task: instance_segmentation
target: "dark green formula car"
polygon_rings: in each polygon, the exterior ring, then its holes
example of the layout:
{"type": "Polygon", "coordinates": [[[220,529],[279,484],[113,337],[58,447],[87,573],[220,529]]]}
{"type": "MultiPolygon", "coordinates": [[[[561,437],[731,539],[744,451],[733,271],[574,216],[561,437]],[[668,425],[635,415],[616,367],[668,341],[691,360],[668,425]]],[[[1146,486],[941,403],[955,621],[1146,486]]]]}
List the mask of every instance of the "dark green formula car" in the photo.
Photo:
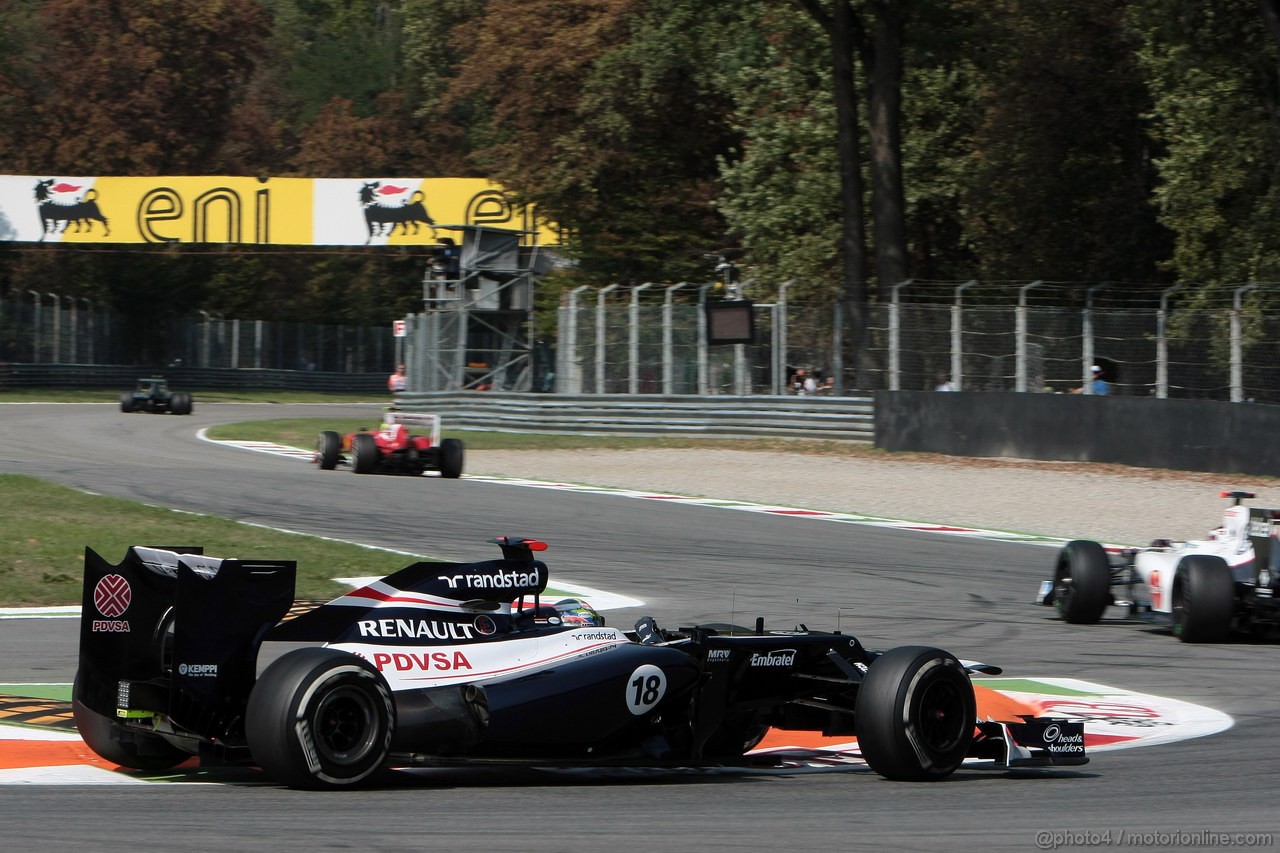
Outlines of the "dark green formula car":
{"type": "Polygon", "coordinates": [[[139,412],[162,413],[170,413],[180,415],[191,414],[193,407],[193,400],[189,393],[171,391],[167,386],[165,379],[160,377],[152,377],[139,379],[135,390],[122,392],[121,399],[121,411],[127,413],[139,412]]]}

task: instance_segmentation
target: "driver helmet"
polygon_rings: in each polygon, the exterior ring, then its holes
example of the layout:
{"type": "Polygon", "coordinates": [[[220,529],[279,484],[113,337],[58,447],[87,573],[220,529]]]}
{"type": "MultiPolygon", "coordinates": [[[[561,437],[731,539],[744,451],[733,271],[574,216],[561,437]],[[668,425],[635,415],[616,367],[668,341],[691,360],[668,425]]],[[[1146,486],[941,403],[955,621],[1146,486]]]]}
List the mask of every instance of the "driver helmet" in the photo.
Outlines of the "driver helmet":
{"type": "Polygon", "coordinates": [[[570,627],[605,627],[605,618],[584,601],[576,598],[569,598],[558,601],[553,605],[564,624],[570,627]]]}

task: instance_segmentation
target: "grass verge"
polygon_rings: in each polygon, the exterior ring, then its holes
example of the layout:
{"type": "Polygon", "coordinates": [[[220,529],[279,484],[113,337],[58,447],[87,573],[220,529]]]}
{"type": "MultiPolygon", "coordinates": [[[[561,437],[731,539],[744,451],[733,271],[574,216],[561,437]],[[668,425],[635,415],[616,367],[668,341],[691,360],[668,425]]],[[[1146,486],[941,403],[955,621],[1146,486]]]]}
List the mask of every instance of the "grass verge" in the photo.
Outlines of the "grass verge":
{"type": "Polygon", "coordinates": [[[84,549],[89,546],[112,562],[119,562],[131,545],[176,546],[202,546],[211,556],[297,560],[297,598],[327,599],[341,594],[345,588],[330,579],[335,577],[382,576],[413,562],[412,557],[314,537],[271,530],[215,516],[176,511],[73,489],[24,475],[0,474],[0,504],[6,507],[0,523],[0,606],[80,604],[84,549]]]}

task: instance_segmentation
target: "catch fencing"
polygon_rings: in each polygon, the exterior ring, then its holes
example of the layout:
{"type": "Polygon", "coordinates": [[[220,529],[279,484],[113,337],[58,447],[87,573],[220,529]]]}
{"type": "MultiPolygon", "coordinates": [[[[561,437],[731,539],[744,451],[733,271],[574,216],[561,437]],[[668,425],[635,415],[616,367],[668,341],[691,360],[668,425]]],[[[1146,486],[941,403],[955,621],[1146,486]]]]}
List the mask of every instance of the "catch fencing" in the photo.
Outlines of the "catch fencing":
{"type": "MultiPolygon", "coordinates": [[[[948,379],[960,391],[1089,392],[1090,366],[1099,365],[1112,395],[1280,403],[1280,284],[1250,283],[1209,289],[1049,282],[906,282],[891,287],[867,308],[860,365],[854,362],[855,335],[845,305],[792,298],[795,282],[768,287],[744,282],[743,295],[753,300],[754,336],[750,343],[710,344],[706,310],[717,285],[682,283],[579,287],[565,295],[556,320],[554,357],[494,385],[494,390],[553,392],[566,395],[783,396],[794,393],[790,379],[800,367],[821,379],[817,396],[854,396],[881,390],[932,390],[948,379]]],[[[102,309],[90,300],[32,292],[0,299],[0,362],[307,371],[362,374],[389,373],[403,350],[390,328],[225,319],[205,312],[153,328],[102,309]]],[[[421,378],[427,359],[410,367],[410,390],[429,390],[421,378]]]]}
{"type": "Polygon", "coordinates": [[[23,297],[0,298],[0,362],[50,365],[61,364],[88,365],[138,364],[201,368],[295,370],[337,373],[391,373],[397,358],[397,345],[390,326],[372,327],[229,319],[201,311],[196,317],[180,318],[153,325],[141,325],[141,318],[128,318],[106,310],[91,300],[29,290],[23,297]]]}
{"type": "Polygon", "coordinates": [[[957,390],[1090,393],[1091,366],[1099,365],[1112,395],[1280,403],[1280,285],[1253,283],[1200,291],[1177,287],[1045,282],[906,282],[889,289],[886,300],[868,306],[861,370],[854,363],[849,313],[839,304],[789,301],[790,282],[773,289],[772,301],[758,300],[753,305],[755,335],[753,343],[709,345],[705,308],[713,285],[646,285],[572,291],[559,309],[555,391],[570,394],[781,395],[793,393],[790,379],[798,367],[815,374],[830,387],[817,393],[837,396],[883,390],[932,390],[949,380],[957,390]]]}

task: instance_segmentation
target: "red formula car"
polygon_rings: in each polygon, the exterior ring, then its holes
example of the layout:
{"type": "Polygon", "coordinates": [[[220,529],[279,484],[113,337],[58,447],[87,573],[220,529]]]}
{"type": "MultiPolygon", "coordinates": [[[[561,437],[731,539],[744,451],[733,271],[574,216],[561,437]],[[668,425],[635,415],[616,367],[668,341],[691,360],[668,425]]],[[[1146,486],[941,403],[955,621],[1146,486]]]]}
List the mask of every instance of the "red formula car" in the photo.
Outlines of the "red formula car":
{"type": "Polygon", "coordinates": [[[322,470],[331,470],[342,464],[349,464],[356,474],[385,473],[420,475],[428,471],[435,471],[445,478],[458,478],[462,474],[464,459],[463,442],[452,438],[440,439],[440,416],[425,413],[388,411],[384,416],[382,426],[375,432],[363,430],[343,436],[333,430],[320,433],[314,458],[322,470]],[[413,435],[408,431],[410,426],[427,429],[427,435],[413,435]]]}

